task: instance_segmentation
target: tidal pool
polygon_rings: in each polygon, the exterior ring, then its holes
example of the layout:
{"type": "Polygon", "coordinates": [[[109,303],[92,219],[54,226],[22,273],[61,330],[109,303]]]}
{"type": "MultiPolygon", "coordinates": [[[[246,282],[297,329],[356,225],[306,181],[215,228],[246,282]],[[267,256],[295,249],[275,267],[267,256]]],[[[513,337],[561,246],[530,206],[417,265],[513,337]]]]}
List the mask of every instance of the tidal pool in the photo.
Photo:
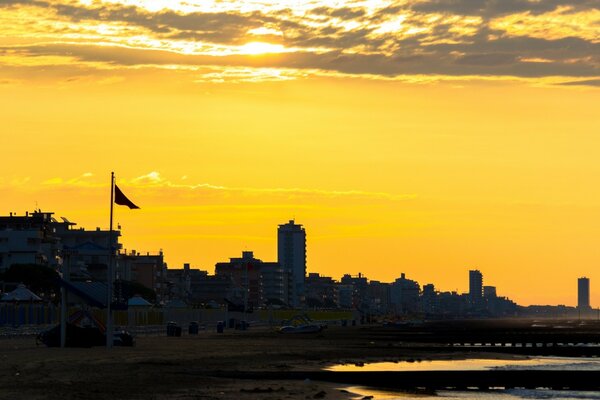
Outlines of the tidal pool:
{"type": "MultiPolygon", "coordinates": [[[[467,371],[498,369],[517,370],[521,369],[534,370],[600,370],[600,358],[531,357],[522,359],[481,359],[409,361],[364,363],[364,365],[350,364],[341,364],[331,366],[325,369],[332,371],[467,371]]],[[[600,391],[572,391],[541,389],[510,389],[483,391],[476,390],[470,391],[454,391],[444,390],[438,391],[433,394],[415,394],[356,386],[343,388],[350,392],[356,394],[356,399],[362,399],[369,396],[374,400],[411,399],[427,400],[442,399],[469,400],[484,400],[499,399],[504,400],[527,399],[587,400],[600,400],[600,391]]]]}
{"type": "Polygon", "coordinates": [[[458,371],[467,371],[497,369],[520,369],[553,370],[591,370],[600,369],[600,359],[596,358],[572,358],[550,357],[533,357],[524,359],[481,359],[435,360],[408,361],[388,362],[378,362],[359,364],[340,364],[327,367],[326,370],[335,371],[458,371]]]}

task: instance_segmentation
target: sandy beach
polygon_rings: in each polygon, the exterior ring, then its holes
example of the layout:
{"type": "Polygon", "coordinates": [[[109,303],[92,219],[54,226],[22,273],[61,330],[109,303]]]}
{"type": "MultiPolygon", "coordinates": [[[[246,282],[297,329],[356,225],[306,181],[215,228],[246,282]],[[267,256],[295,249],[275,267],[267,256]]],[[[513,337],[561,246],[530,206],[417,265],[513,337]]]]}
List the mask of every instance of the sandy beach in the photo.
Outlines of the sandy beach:
{"type": "MultiPolygon", "coordinates": [[[[100,347],[85,349],[62,349],[37,346],[33,337],[0,340],[0,398],[55,399],[199,399],[224,398],[301,399],[312,398],[345,399],[355,397],[343,390],[343,385],[308,381],[260,381],[236,380],[210,377],[210,371],[284,371],[320,369],[328,365],[345,362],[350,363],[368,360],[398,360],[419,358],[418,350],[410,353],[388,340],[370,340],[365,337],[363,328],[345,328],[333,327],[317,335],[282,335],[268,329],[242,331],[228,331],[223,334],[204,332],[197,336],[170,337],[162,336],[137,337],[134,348],[115,348],[109,351],[100,347]]],[[[451,355],[437,354],[437,358],[451,355]]]]}

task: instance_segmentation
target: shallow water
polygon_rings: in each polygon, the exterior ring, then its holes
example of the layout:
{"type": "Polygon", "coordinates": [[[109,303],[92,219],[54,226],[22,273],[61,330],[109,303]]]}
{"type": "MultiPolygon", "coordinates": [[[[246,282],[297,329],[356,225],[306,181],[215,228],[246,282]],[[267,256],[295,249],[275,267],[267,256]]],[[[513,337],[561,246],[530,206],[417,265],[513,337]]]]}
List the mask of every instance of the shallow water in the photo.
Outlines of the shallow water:
{"type": "Polygon", "coordinates": [[[341,364],[328,367],[326,369],[332,371],[446,371],[467,370],[472,371],[477,370],[504,369],[565,370],[596,370],[600,369],[600,359],[596,358],[572,358],[550,357],[533,357],[525,359],[514,359],[510,360],[502,359],[475,359],[453,360],[432,360],[408,362],[409,361],[365,363],[361,366],[354,364],[341,364]]]}
{"type": "Polygon", "coordinates": [[[438,391],[436,395],[419,395],[388,391],[377,390],[363,387],[352,387],[344,389],[356,394],[356,399],[361,399],[366,396],[373,396],[373,400],[389,400],[398,399],[429,400],[442,399],[465,400],[485,400],[498,399],[505,400],[528,399],[545,399],[568,400],[600,400],[600,392],[570,391],[543,390],[539,389],[534,390],[522,389],[501,390],[484,392],[478,391],[438,391]]]}
{"type": "MultiPolygon", "coordinates": [[[[525,359],[483,359],[443,360],[384,362],[366,363],[362,366],[351,364],[336,365],[326,368],[332,371],[433,371],[480,370],[500,369],[515,370],[523,369],[534,370],[600,370],[600,359],[595,358],[532,357],[525,359]]],[[[388,400],[397,399],[431,400],[438,399],[473,400],[482,400],[501,399],[505,400],[526,399],[588,400],[589,399],[600,400],[600,392],[594,391],[565,391],[537,389],[517,389],[482,391],[439,391],[434,395],[419,395],[361,387],[353,387],[345,389],[357,395],[357,399],[372,395],[375,400],[384,399],[388,400]]]]}

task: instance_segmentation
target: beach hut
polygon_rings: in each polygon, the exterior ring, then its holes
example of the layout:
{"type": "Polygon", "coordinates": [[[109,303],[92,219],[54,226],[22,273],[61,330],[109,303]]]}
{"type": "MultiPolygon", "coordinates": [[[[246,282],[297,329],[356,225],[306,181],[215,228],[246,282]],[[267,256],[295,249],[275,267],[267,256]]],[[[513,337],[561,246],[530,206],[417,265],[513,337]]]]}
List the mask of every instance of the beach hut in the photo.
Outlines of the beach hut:
{"type": "Polygon", "coordinates": [[[147,325],[149,321],[148,313],[153,305],[147,301],[142,297],[138,295],[132,297],[127,301],[128,311],[128,323],[129,327],[143,325],[147,325]]]}

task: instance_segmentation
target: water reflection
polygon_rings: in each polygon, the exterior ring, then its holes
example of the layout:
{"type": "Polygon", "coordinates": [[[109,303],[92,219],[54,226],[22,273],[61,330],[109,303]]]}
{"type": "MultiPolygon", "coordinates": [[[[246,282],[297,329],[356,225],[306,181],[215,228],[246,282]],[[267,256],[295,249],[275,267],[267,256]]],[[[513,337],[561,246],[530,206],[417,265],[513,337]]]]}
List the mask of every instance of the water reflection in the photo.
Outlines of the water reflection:
{"type": "Polygon", "coordinates": [[[391,400],[395,399],[404,400],[408,399],[419,400],[438,400],[443,399],[466,400],[485,400],[498,399],[505,400],[528,399],[578,400],[600,400],[600,392],[570,391],[542,390],[517,389],[490,391],[441,391],[431,395],[406,393],[380,390],[363,387],[348,387],[344,389],[354,394],[354,399],[359,399],[370,398],[374,400],[391,400]]]}
{"type": "Polygon", "coordinates": [[[405,361],[393,362],[383,362],[351,364],[341,364],[328,367],[326,369],[332,371],[458,371],[467,371],[497,369],[536,369],[551,370],[555,369],[566,370],[591,370],[600,369],[600,360],[596,358],[571,358],[549,357],[536,357],[524,359],[480,359],[446,360],[405,361]]]}

